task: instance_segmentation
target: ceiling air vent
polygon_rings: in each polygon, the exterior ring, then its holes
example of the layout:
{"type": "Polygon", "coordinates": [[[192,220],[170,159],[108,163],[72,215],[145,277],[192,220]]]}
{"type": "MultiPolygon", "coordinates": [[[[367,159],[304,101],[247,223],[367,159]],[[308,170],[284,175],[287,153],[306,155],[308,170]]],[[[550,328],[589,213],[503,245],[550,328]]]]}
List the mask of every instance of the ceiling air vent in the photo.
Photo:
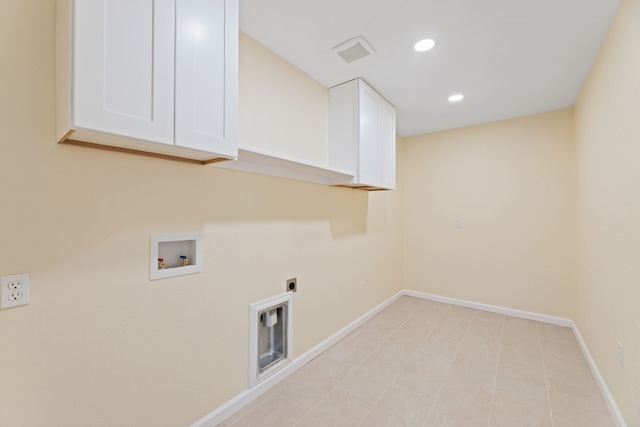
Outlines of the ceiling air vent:
{"type": "Polygon", "coordinates": [[[331,49],[340,56],[344,60],[349,63],[369,55],[375,51],[372,47],[361,35],[340,44],[331,49]]]}

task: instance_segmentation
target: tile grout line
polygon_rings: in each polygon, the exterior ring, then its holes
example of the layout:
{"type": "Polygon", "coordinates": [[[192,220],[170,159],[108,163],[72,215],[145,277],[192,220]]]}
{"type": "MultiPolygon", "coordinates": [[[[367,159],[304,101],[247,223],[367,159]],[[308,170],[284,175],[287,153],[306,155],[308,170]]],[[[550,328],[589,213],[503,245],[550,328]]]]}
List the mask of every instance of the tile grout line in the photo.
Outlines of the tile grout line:
{"type": "Polygon", "coordinates": [[[475,318],[478,311],[473,309],[473,315],[470,319],[464,334],[458,346],[458,347],[445,376],[439,388],[435,398],[424,422],[423,421],[423,426],[425,426],[430,417],[431,413],[434,408],[446,381],[451,371],[453,364],[458,356],[461,347],[467,335],[474,318],[475,318]]]}
{"type": "MultiPolygon", "coordinates": [[[[393,385],[396,379],[407,365],[412,357],[415,353],[420,345],[426,340],[435,326],[425,335],[420,343],[413,352],[406,360],[403,365],[403,366],[391,381],[382,394],[364,415],[358,426],[362,426],[367,417],[380,402],[388,390],[389,386],[393,385]]],[[[387,341],[399,330],[415,316],[422,309],[419,308],[406,320],[397,328],[394,331],[388,338],[379,345],[376,349],[383,345],[387,341]]],[[[442,317],[443,313],[438,320],[438,323],[442,317]]]]}
{"type": "Polygon", "coordinates": [[[293,426],[294,427],[298,425],[310,414],[313,409],[317,407],[320,403],[326,399],[332,391],[338,387],[336,383],[324,396],[323,396],[309,408],[301,418],[297,421],[295,423],[293,426]]]}
{"type": "Polygon", "coordinates": [[[492,412],[493,406],[496,386],[497,384],[498,373],[500,368],[500,358],[501,360],[503,342],[505,325],[506,321],[506,316],[502,314],[502,326],[500,338],[500,344],[498,353],[498,357],[494,379],[494,382],[491,394],[491,401],[489,413],[489,417],[487,423],[489,426],[491,423],[492,412]]]}
{"type": "MultiPolygon", "coordinates": [[[[308,409],[300,419],[293,424],[293,427],[298,425],[311,413],[313,409],[320,405],[320,403],[326,399],[329,394],[337,388],[339,383],[337,383],[330,388],[327,392],[308,409]]],[[[358,363],[360,364],[348,364],[352,367],[345,376],[345,377],[349,375],[359,367],[363,362],[358,363]]],[[[353,339],[355,335],[349,334],[347,338],[344,342],[345,343],[353,339]]],[[[320,357],[326,353],[321,353],[323,354],[318,355],[314,360],[320,357]]],[[[334,344],[334,346],[340,344],[340,340],[338,343],[334,344]]],[[[327,359],[333,359],[327,355],[327,359]]]]}
{"type": "Polygon", "coordinates": [[[551,427],[555,427],[554,417],[551,405],[549,387],[545,362],[544,357],[544,353],[542,349],[542,343],[540,331],[540,323],[536,321],[536,331],[538,336],[538,340],[540,351],[540,355],[542,363],[544,375],[545,383],[545,387],[547,394],[547,398],[549,406],[549,413],[551,421],[551,427]]]}
{"type": "MultiPolygon", "coordinates": [[[[302,410],[303,411],[305,411],[305,409],[288,398],[280,393],[278,390],[275,394],[276,394],[294,406],[302,410]]],[[[301,417],[300,419],[304,418],[310,410],[307,410],[301,417]]]]}
{"type": "MultiPolygon", "coordinates": [[[[278,395],[292,404],[297,407],[304,411],[305,409],[300,406],[286,397],[285,395],[281,394],[279,389],[287,382],[291,380],[291,377],[280,383],[275,385],[269,390],[259,397],[257,398],[262,400],[250,409],[244,413],[228,427],[234,427],[240,420],[248,415],[256,409],[262,406],[268,398],[267,394],[276,394],[278,395]]],[[[308,370],[312,362],[317,359],[320,355],[314,358],[301,367],[296,374],[301,374],[308,370]]],[[[300,419],[304,418],[307,414],[315,405],[313,405],[312,408],[306,411],[300,419]]]]}
{"type": "MultiPolygon", "coordinates": [[[[441,320],[444,315],[452,306],[448,304],[445,305],[449,305],[446,310],[441,313],[439,317],[432,327],[430,328],[429,332],[425,334],[425,335],[410,356],[409,356],[404,364],[403,369],[409,364],[409,362],[418,350],[421,345],[427,340],[437,325],[441,320]]],[[[405,387],[396,384],[396,386],[409,391],[416,393],[416,392],[405,387]]],[[[403,370],[400,371],[394,378],[391,383],[392,385],[403,370]]],[[[414,315],[419,311],[418,309],[414,315]]]]}
{"type": "MultiPolygon", "coordinates": [[[[327,396],[337,388],[339,388],[347,393],[365,401],[367,399],[363,399],[355,394],[339,386],[342,381],[341,381],[336,384],[319,400],[312,406],[309,409],[294,425],[293,427],[297,426],[306,416],[324,400],[325,400],[327,396]]],[[[385,342],[403,325],[410,319],[413,315],[403,322],[384,340],[377,346],[372,350],[372,354],[376,350],[385,342]]],[[[352,369],[347,373],[343,379],[348,377],[352,373],[365,363],[364,362],[369,358],[368,357],[361,362],[352,366],[352,369]]],[[[375,335],[368,334],[361,329],[358,333],[360,333],[374,337],[375,335]]],[[[348,340],[344,342],[354,339],[352,338],[358,334],[350,334],[348,340]]],[[[364,420],[374,405],[373,404],[369,411],[368,410],[363,419],[364,420]]],[[[384,313],[384,310],[380,313],[380,314],[384,313]]]]}
{"type": "MultiPolygon", "coordinates": [[[[247,410],[245,413],[239,414],[239,416],[236,420],[231,423],[229,427],[233,427],[234,426],[243,418],[247,416],[255,410],[263,406],[266,400],[268,400],[271,396],[267,396],[267,393],[265,393],[259,397],[260,401],[258,402],[256,401],[254,406],[247,410]]],[[[226,421],[225,419],[223,422],[226,421]]]]}

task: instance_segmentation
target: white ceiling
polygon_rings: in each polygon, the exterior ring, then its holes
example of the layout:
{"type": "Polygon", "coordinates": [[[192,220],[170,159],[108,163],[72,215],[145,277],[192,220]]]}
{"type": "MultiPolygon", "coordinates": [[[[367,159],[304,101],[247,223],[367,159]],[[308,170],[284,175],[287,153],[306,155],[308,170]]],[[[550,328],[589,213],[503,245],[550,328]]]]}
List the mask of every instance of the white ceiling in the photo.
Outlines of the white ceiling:
{"type": "Polygon", "coordinates": [[[240,26],[243,31],[327,87],[361,76],[397,108],[397,132],[404,137],[564,108],[574,104],[620,0],[240,0],[240,26]],[[351,63],[345,63],[331,48],[358,35],[363,36],[376,49],[374,54],[351,63]],[[416,53],[412,45],[421,38],[434,38],[437,42],[435,48],[425,53],[416,53]],[[458,104],[449,103],[446,98],[454,92],[463,92],[466,98],[458,104]]]}

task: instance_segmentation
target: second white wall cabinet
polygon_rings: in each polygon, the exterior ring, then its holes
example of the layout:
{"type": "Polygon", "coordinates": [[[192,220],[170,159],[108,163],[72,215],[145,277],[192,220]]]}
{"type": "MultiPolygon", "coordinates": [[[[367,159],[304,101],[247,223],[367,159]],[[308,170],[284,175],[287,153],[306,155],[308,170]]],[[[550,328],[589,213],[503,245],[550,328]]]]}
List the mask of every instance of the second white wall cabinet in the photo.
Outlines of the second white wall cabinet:
{"type": "Polygon", "coordinates": [[[328,135],[329,167],[354,176],[346,185],[367,190],[395,189],[396,141],[395,125],[396,121],[395,108],[360,78],[329,88],[329,131],[328,135]]]}
{"type": "Polygon", "coordinates": [[[135,1],[113,0],[75,1],[58,1],[57,56],[57,137],[59,142],[82,142],[196,160],[204,163],[237,157],[238,39],[238,0],[139,0],[135,1]]]}

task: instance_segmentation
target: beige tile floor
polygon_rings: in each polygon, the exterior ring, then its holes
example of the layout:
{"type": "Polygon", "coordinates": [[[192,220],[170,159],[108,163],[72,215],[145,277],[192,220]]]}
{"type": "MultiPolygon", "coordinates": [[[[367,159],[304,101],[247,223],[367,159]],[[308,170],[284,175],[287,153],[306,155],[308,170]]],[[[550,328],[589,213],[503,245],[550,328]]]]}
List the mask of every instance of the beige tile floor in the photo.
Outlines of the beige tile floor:
{"type": "Polygon", "coordinates": [[[232,427],[340,426],[386,427],[419,426],[545,426],[562,427],[585,426],[616,426],[572,331],[568,328],[408,297],[402,297],[365,324],[219,426],[232,427]]]}

